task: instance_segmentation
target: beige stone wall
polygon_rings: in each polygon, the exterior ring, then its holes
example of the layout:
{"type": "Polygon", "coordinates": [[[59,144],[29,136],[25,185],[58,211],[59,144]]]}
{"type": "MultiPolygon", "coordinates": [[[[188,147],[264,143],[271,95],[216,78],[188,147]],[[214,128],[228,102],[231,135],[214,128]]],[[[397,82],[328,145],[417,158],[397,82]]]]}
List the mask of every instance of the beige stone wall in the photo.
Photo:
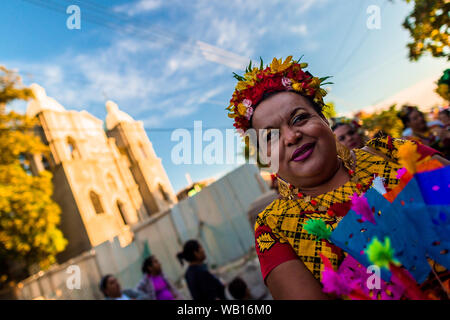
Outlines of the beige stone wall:
{"type": "Polygon", "coordinates": [[[177,202],[176,196],[161,162],[161,159],[157,157],[141,122],[135,121],[133,122],[122,122],[116,125],[113,129],[109,130],[107,134],[115,139],[117,145],[128,157],[130,169],[142,195],[146,207],[150,215],[169,209],[171,205],[177,202]],[[166,196],[163,195],[162,190],[164,190],[166,196]]]}

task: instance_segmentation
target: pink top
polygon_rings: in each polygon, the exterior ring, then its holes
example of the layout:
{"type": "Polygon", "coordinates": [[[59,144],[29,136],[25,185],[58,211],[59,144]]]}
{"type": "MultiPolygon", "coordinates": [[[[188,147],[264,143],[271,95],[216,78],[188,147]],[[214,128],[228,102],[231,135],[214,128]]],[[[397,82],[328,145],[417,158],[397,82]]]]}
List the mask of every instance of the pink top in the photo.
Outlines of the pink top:
{"type": "Polygon", "coordinates": [[[174,300],[174,297],[170,290],[168,285],[164,279],[161,275],[157,275],[159,276],[150,276],[151,281],[152,280],[156,295],[157,300],[174,300]]]}

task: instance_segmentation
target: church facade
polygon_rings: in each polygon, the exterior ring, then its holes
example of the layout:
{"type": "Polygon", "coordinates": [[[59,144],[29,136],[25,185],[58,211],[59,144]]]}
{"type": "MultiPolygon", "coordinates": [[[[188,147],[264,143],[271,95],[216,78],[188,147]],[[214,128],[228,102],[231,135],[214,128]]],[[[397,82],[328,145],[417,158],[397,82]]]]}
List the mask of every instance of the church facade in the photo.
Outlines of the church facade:
{"type": "Polygon", "coordinates": [[[156,155],[145,131],[142,122],[136,121],[123,111],[111,100],[106,103],[107,114],[105,127],[103,121],[84,111],[67,110],[54,99],[47,96],[45,90],[34,83],[31,87],[36,99],[29,102],[27,109],[27,117],[37,117],[38,122],[37,133],[51,151],[46,155],[34,155],[30,162],[33,175],[48,169],[53,174],[54,198],[61,208],[61,229],[69,243],[66,250],[57,256],[60,263],[117,236],[124,247],[134,239],[130,227],[157,213],[168,209],[177,199],[160,159],[156,155]]]}

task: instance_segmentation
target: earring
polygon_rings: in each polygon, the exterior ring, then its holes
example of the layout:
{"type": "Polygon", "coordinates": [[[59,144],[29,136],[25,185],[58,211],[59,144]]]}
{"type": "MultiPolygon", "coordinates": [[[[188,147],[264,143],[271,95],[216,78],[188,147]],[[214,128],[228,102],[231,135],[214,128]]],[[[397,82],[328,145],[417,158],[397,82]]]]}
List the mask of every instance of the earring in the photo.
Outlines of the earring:
{"type": "MultiPolygon", "coordinates": [[[[337,156],[342,162],[344,166],[347,170],[353,182],[358,182],[359,179],[354,170],[356,164],[351,152],[352,151],[338,141],[336,137],[335,137],[337,156]]],[[[360,184],[357,184],[358,188],[359,188],[360,184]]]]}

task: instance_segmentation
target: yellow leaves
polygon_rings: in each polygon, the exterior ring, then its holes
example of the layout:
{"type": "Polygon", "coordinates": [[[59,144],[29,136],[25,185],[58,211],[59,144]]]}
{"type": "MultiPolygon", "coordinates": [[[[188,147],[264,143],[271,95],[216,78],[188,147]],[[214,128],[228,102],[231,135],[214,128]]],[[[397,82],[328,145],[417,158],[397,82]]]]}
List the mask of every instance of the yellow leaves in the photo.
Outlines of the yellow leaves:
{"type": "Polygon", "coordinates": [[[269,233],[264,233],[259,236],[258,235],[257,241],[259,249],[261,253],[270,249],[275,243],[275,241],[269,233]]]}
{"type": "Polygon", "coordinates": [[[417,145],[410,141],[408,141],[398,148],[398,154],[399,162],[402,166],[406,168],[409,173],[414,174],[416,173],[416,166],[418,161],[420,157],[419,153],[417,151],[417,145]]]}

